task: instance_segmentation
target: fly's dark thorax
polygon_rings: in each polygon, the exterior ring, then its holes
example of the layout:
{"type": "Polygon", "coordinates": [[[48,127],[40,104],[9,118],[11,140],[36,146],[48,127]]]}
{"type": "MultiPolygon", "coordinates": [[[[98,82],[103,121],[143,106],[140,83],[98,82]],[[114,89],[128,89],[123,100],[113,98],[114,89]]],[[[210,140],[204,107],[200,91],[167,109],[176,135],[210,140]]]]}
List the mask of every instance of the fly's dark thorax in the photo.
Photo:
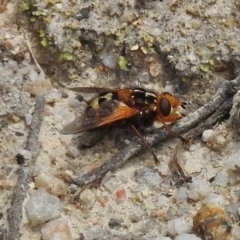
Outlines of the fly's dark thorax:
{"type": "Polygon", "coordinates": [[[152,124],[152,122],[155,118],[157,114],[157,96],[153,93],[147,91],[143,89],[137,88],[138,89],[133,89],[132,92],[131,97],[132,107],[139,109],[140,113],[139,116],[136,117],[135,121],[145,124],[152,124]]]}
{"type": "Polygon", "coordinates": [[[140,89],[133,89],[132,92],[131,96],[132,102],[134,107],[138,107],[142,108],[151,106],[152,105],[156,105],[157,98],[155,94],[150,92],[145,91],[147,90],[142,89],[138,88],[140,89]]]}

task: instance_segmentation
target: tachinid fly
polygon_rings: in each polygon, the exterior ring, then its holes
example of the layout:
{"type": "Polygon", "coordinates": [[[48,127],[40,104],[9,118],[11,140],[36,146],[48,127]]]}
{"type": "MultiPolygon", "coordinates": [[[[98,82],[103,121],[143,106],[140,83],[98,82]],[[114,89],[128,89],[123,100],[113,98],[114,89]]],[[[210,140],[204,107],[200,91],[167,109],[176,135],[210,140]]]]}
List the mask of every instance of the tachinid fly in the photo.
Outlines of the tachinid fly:
{"type": "Polygon", "coordinates": [[[153,124],[154,121],[161,122],[165,127],[169,131],[182,139],[184,139],[176,133],[172,132],[167,123],[176,122],[181,116],[178,107],[180,106],[184,108],[185,103],[179,100],[167,92],[157,94],[148,91],[142,88],[117,88],[113,89],[109,88],[87,87],[75,87],[68,90],[85,93],[97,93],[99,95],[90,100],[84,114],[82,116],[78,117],[72,122],[61,130],[61,134],[72,134],[86,131],[99,128],[103,128],[112,125],[123,126],[128,124],[132,128],[143,143],[150,151],[153,155],[156,163],[159,162],[155,154],[152,149],[138,130],[137,127],[141,125],[145,126],[153,124]]]}

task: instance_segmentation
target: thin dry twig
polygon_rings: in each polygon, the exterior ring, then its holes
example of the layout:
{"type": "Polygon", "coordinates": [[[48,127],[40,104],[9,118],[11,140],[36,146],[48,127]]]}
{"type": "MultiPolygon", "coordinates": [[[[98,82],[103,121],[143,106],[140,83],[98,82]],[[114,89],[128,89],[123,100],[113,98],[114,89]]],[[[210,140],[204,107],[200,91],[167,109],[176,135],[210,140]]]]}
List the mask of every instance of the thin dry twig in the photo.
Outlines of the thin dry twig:
{"type": "Polygon", "coordinates": [[[19,166],[18,173],[18,181],[13,193],[12,200],[12,206],[8,212],[8,240],[16,240],[20,239],[20,227],[22,220],[22,212],[23,202],[25,199],[29,188],[29,184],[31,181],[31,173],[37,157],[40,151],[40,144],[38,141],[38,137],[42,121],[42,115],[45,105],[45,101],[44,97],[40,96],[41,97],[36,97],[36,102],[34,112],[33,111],[32,123],[30,127],[27,141],[26,145],[26,149],[30,151],[32,155],[31,159],[27,161],[23,164],[19,166]]]}
{"type": "MultiPolygon", "coordinates": [[[[222,108],[217,109],[215,113],[213,114],[205,121],[201,123],[189,131],[185,134],[185,139],[191,139],[198,136],[198,135],[202,134],[203,131],[209,128],[209,129],[217,123],[218,123],[224,119],[226,119],[226,116],[231,108],[232,104],[232,98],[228,98],[225,103],[220,107],[222,108]]],[[[192,176],[186,171],[182,163],[181,158],[181,154],[183,150],[187,146],[182,142],[184,141],[178,141],[180,142],[176,145],[175,150],[173,156],[173,161],[170,162],[170,164],[169,168],[174,170],[174,173],[176,173],[181,181],[184,182],[189,182],[192,180],[192,176]]]]}
{"type": "Polygon", "coordinates": [[[45,74],[43,70],[37,61],[31,47],[30,42],[28,37],[28,33],[25,31],[24,30],[26,41],[27,39],[27,45],[29,50],[36,65],[39,70],[44,77],[45,75],[45,74]]]}
{"type": "MultiPolygon", "coordinates": [[[[237,78],[231,81],[223,81],[219,87],[217,91],[207,103],[194,112],[185,117],[181,119],[173,126],[172,130],[178,133],[186,133],[187,138],[198,135],[203,131],[208,128],[214,125],[219,121],[230,111],[232,104],[232,98],[240,88],[240,75],[237,78]]],[[[125,148],[119,153],[101,166],[95,170],[84,175],[79,177],[72,178],[71,181],[75,184],[81,187],[85,187],[90,185],[100,179],[108,172],[113,170],[117,168],[135,154],[139,152],[143,147],[139,142],[132,142],[129,146],[125,148]]],[[[156,130],[154,134],[146,136],[146,140],[151,146],[159,143],[166,139],[171,137],[166,131],[162,130],[156,130]]]]}
{"type": "MultiPolygon", "coordinates": [[[[181,154],[184,148],[184,143],[181,141],[180,140],[175,149],[173,157],[173,162],[171,162],[171,164],[176,171],[183,181],[184,182],[189,182],[193,179],[192,178],[188,172],[185,169],[182,163],[181,158],[181,154]]],[[[172,167],[169,168],[172,169],[172,167]]]]}

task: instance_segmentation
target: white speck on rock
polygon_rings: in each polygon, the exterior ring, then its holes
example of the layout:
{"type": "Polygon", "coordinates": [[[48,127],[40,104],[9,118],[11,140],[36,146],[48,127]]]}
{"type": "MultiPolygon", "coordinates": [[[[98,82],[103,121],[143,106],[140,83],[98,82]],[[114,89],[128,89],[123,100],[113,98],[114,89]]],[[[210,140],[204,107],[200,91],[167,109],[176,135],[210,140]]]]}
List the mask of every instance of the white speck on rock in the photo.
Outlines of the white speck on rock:
{"type": "Polygon", "coordinates": [[[213,130],[209,129],[211,130],[205,130],[202,135],[202,139],[204,142],[208,142],[209,140],[213,135],[213,130]]]}

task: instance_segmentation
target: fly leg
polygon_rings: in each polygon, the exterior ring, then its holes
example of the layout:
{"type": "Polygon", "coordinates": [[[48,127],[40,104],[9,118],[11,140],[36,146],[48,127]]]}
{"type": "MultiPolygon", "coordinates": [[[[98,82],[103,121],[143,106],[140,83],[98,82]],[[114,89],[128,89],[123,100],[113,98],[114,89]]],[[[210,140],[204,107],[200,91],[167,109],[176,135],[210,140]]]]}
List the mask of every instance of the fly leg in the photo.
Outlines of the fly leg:
{"type": "Polygon", "coordinates": [[[189,144],[189,141],[176,132],[175,132],[163,121],[160,122],[164,125],[165,128],[169,133],[170,134],[173,136],[177,137],[182,140],[182,142],[187,144],[188,142],[189,144]]]}
{"type": "Polygon", "coordinates": [[[159,164],[159,161],[156,156],[154,152],[153,151],[153,150],[146,140],[142,135],[136,128],[134,125],[131,125],[131,127],[134,131],[138,137],[139,137],[142,142],[148,149],[151,153],[153,155],[156,166],[157,165],[159,164]]]}

